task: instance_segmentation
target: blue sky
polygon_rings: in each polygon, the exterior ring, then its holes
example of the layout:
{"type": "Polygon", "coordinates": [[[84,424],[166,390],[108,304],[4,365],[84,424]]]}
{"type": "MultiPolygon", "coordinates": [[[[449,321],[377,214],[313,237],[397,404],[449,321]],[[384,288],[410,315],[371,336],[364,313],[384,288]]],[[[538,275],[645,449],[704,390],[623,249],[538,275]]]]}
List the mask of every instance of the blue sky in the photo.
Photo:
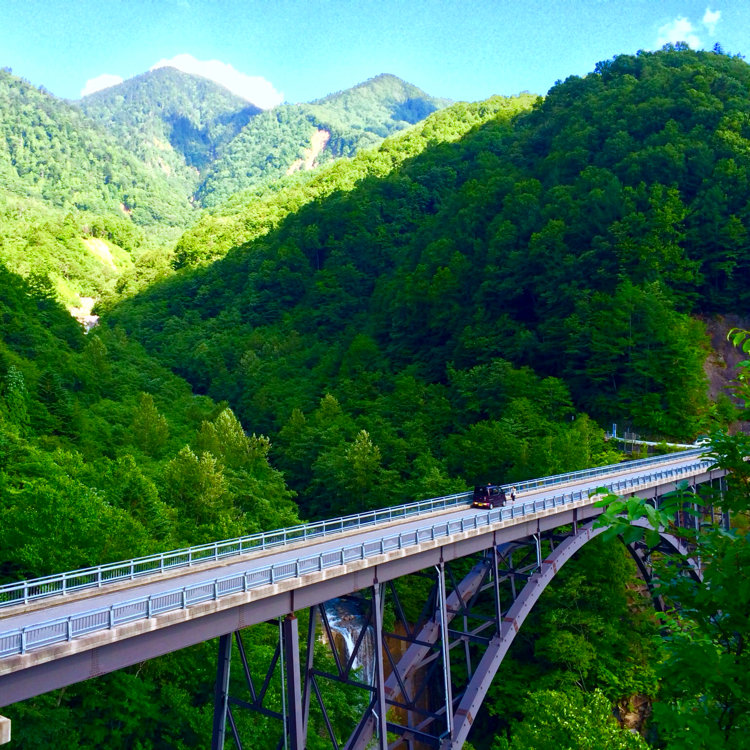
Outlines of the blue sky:
{"type": "Polygon", "coordinates": [[[347,88],[382,72],[393,73],[437,96],[469,101],[526,90],[543,94],[559,79],[591,72],[596,62],[623,53],[657,49],[667,41],[686,40],[694,47],[710,49],[718,40],[727,52],[750,55],[750,2],[746,0],[716,0],[712,3],[669,0],[313,0],[0,0],[0,65],[11,67],[14,73],[64,98],[78,99],[85,87],[132,77],[162,62],[176,60],[178,66],[224,81],[266,108],[282,100],[293,102],[305,101],[347,88]]]}

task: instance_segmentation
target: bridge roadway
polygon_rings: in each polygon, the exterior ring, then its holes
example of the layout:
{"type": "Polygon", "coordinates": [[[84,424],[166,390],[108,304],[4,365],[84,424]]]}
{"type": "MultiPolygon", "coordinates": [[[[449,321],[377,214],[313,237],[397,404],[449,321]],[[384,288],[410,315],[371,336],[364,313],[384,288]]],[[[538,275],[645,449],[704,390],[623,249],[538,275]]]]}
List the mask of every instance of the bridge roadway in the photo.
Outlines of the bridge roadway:
{"type": "Polygon", "coordinates": [[[680,481],[699,482],[724,475],[690,451],[665,457],[659,464],[634,468],[616,464],[609,474],[531,491],[518,495],[512,511],[517,517],[492,520],[487,511],[467,506],[304,542],[131,581],[53,597],[38,602],[12,606],[0,612],[0,646],[14,632],[60,621],[101,611],[149,596],[154,601],[171,591],[182,597],[183,607],[160,612],[157,608],[129,621],[78,635],[47,645],[41,645],[0,659],[0,706],[117,669],[261,622],[434,565],[562,525],[580,522],[600,514],[588,492],[605,484],[638,480],[640,484],[616,490],[619,494],[660,495],[675,488],[680,481]],[[271,566],[292,566],[293,574],[270,583],[217,596],[217,579],[246,576],[271,566]],[[199,586],[213,589],[214,594],[186,607],[184,589],[199,586]],[[313,567],[298,562],[320,556],[320,564],[313,567]],[[677,471],[677,475],[654,478],[654,472],[677,471]],[[356,558],[346,550],[357,550],[356,558]]]}

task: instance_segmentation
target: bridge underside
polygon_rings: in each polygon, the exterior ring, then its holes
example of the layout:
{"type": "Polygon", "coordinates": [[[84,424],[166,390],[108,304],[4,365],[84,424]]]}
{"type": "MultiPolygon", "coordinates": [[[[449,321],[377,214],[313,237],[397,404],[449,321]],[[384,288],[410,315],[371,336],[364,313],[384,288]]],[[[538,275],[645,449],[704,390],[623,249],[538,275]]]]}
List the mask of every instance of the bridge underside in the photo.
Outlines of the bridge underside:
{"type": "MultiPolygon", "coordinates": [[[[256,591],[234,594],[52,646],[3,660],[11,669],[0,677],[0,707],[217,637],[220,641],[212,748],[223,748],[226,737],[241,749],[242,741],[236,720],[237,712],[248,708],[281,721],[279,732],[287,747],[303,750],[312,712],[321,719],[333,748],[389,747],[417,747],[460,748],[466,739],[491,682],[527,614],[561,566],[598,532],[591,527],[601,511],[586,498],[559,508],[531,513],[510,523],[463,529],[439,538],[426,539],[408,550],[395,550],[279,582],[256,591]],[[328,645],[335,642],[323,603],[339,597],[359,597],[369,622],[347,657],[333,648],[325,664],[315,662],[316,642],[323,632],[328,645]],[[254,682],[245,658],[240,630],[264,622],[273,622],[279,630],[279,644],[264,676],[254,682]],[[359,693],[360,716],[343,736],[332,719],[325,684],[342,684],[359,693]],[[365,679],[354,665],[366,646],[374,653],[372,674],[365,679]],[[307,648],[301,651],[296,613],[307,612],[307,648]],[[283,683],[281,706],[272,702],[269,687],[277,678],[283,683]],[[230,685],[230,674],[244,676],[241,696],[230,685]],[[414,615],[415,592],[422,592],[423,614],[414,615]],[[229,670],[234,650],[235,669],[229,670]]],[[[638,487],[639,496],[654,497],[676,489],[676,484],[664,482],[652,488],[638,487]]],[[[632,551],[645,578],[649,575],[649,550],[636,547],[632,551]]],[[[689,479],[694,484],[710,481],[721,474],[708,470],[689,479]]],[[[664,544],[683,553],[675,541],[664,537],[664,544]]]]}
{"type": "MultiPolygon", "coordinates": [[[[443,560],[415,574],[406,581],[375,582],[369,589],[356,593],[365,618],[351,654],[340,653],[323,605],[311,608],[303,669],[300,673],[295,665],[300,665],[299,644],[289,628],[289,618],[282,622],[279,654],[285,649],[288,656],[283,678],[290,690],[287,707],[275,714],[285,723],[289,748],[303,750],[308,730],[311,701],[322,717],[331,747],[352,750],[436,747],[442,750],[459,750],[464,744],[491,683],[522,624],[543,591],[564,564],[603,529],[595,529],[593,520],[581,525],[576,521],[567,528],[536,532],[525,538],[502,543],[450,562],[443,560]],[[359,691],[363,713],[346,740],[336,735],[321,685],[326,679],[359,691]],[[335,670],[321,668],[315,664],[315,640],[322,632],[331,649],[335,670]],[[374,639],[374,667],[369,681],[353,668],[365,648],[371,653],[374,639]],[[421,614],[414,620],[404,610],[413,609],[414,591],[421,591],[425,599],[421,614]],[[392,613],[390,630],[383,627],[384,612],[392,613]]],[[[268,715],[268,709],[257,702],[258,689],[246,682],[252,701],[230,696],[228,676],[218,672],[214,750],[224,748],[223,718],[227,717],[235,747],[243,749],[231,707],[255,708],[268,715]]],[[[653,551],[640,544],[628,546],[647,584],[651,577],[650,556],[653,551]]],[[[687,557],[688,551],[676,538],[663,534],[658,551],[687,557]]],[[[281,668],[275,656],[263,681],[265,686],[281,668]]],[[[241,636],[236,633],[240,653],[241,636]]],[[[686,570],[696,572],[688,562],[686,570]]]]}

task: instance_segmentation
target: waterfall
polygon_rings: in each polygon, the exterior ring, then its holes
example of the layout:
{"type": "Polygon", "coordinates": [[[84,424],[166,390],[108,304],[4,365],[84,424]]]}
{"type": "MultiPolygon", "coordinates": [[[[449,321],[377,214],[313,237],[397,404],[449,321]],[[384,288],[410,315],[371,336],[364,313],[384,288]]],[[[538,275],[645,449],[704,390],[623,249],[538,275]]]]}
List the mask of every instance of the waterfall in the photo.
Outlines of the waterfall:
{"type": "MultiPolygon", "coordinates": [[[[366,620],[360,602],[351,598],[337,598],[325,602],[324,606],[331,630],[340,637],[343,648],[339,648],[338,644],[332,644],[332,648],[337,648],[342,661],[347,661],[351,656],[366,620]]],[[[374,654],[374,635],[372,627],[368,626],[353,663],[353,668],[361,668],[361,679],[368,684],[373,684],[375,663],[374,654]]]]}

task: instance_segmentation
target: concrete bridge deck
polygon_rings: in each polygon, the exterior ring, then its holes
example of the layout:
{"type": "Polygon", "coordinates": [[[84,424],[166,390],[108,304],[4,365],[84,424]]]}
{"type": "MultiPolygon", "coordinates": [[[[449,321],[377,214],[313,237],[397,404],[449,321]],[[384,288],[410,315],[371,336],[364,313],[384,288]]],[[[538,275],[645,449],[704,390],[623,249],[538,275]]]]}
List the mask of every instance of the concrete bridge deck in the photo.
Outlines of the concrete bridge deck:
{"type": "Polygon", "coordinates": [[[370,527],[191,568],[22,605],[0,610],[0,653],[28,633],[41,633],[46,625],[58,641],[23,648],[0,659],[0,705],[5,705],[58,687],[101,674],[279,616],[437,564],[536,533],[594,517],[599,513],[590,494],[595,488],[610,483],[618,494],[658,495],[675,488],[679,481],[700,482],[722,475],[690,452],[668,456],[647,468],[617,464],[605,475],[530,491],[519,496],[514,504],[488,512],[463,506],[429,515],[370,527]],[[126,611],[125,621],[112,621],[113,613],[126,611]],[[70,622],[84,623],[84,627],[71,633],[70,622]],[[187,594],[204,591],[194,602],[187,594]],[[67,635],[60,640],[59,631],[67,625],[67,635]],[[86,632],[87,617],[91,620],[91,632],[86,632]]]}

